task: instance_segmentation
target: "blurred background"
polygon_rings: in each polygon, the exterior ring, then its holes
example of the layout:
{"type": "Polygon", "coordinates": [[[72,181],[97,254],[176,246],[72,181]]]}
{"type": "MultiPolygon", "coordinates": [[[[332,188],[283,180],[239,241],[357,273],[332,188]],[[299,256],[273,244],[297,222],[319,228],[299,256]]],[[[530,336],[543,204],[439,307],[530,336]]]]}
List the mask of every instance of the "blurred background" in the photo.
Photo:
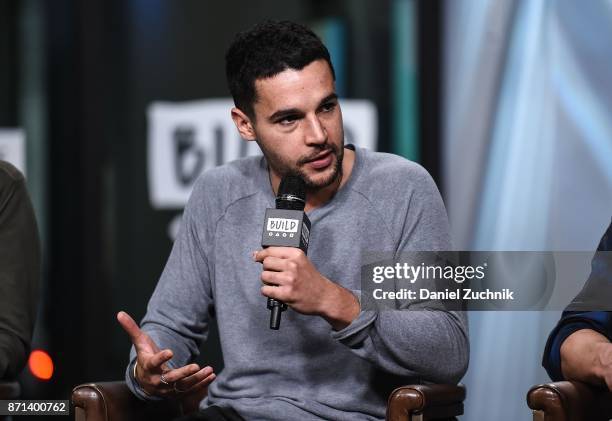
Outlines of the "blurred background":
{"type": "MultiPolygon", "coordinates": [[[[229,118],[229,95],[224,78],[224,53],[234,34],[266,19],[287,19],[304,23],[317,31],[331,51],[347,127],[347,140],[378,150],[396,153],[421,163],[436,180],[446,203],[457,250],[594,250],[612,215],[612,1],[579,2],[571,0],[427,0],[259,0],[223,2],[192,0],[0,0],[0,158],[14,163],[25,173],[40,229],[44,253],[43,292],[33,346],[48,353],[55,367],[50,378],[42,380],[27,367],[20,377],[24,398],[68,399],[71,388],[82,382],[123,379],[130,342],[115,320],[116,311],[125,310],[140,320],[170,251],[185,200],[197,175],[209,167],[259,151],[241,144],[229,118]]],[[[559,312],[475,312],[471,314],[471,366],[463,381],[469,389],[464,419],[529,419],[525,396],[529,386],[548,380],[539,363],[546,338],[559,316],[559,312]]],[[[223,365],[214,329],[200,359],[220,370],[223,365]]]]}

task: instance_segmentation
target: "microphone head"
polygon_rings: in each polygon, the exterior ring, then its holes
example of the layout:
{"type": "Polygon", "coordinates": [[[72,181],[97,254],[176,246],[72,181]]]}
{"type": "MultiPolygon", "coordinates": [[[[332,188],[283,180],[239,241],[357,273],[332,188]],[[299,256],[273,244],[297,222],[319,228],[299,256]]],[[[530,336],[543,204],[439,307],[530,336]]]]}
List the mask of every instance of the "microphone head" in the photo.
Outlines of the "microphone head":
{"type": "Polygon", "coordinates": [[[306,202],[306,186],[304,180],[300,177],[296,175],[288,175],[282,178],[280,183],[276,200],[276,208],[279,209],[300,210],[304,210],[306,202]]]}

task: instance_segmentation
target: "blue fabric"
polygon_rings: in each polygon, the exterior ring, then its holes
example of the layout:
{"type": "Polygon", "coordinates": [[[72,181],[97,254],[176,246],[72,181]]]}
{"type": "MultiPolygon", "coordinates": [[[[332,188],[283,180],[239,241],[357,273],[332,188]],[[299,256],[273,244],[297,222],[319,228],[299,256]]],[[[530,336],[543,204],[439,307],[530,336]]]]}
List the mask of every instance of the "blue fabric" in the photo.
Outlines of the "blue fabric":
{"type": "MultiPolygon", "coordinates": [[[[596,331],[605,336],[612,341],[612,312],[606,311],[575,311],[567,310],[574,307],[578,297],[588,295],[588,290],[589,280],[605,277],[611,281],[610,276],[610,271],[606,257],[596,253],[592,262],[592,272],[583,290],[574,301],[568,307],[563,313],[560,320],[549,336],[545,349],[542,364],[553,381],[560,381],[564,379],[561,369],[561,364],[560,349],[563,341],[573,333],[581,329],[591,329],[596,331]]],[[[599,243],[597,251],[612,251],[612,222],[599,243]]]]}

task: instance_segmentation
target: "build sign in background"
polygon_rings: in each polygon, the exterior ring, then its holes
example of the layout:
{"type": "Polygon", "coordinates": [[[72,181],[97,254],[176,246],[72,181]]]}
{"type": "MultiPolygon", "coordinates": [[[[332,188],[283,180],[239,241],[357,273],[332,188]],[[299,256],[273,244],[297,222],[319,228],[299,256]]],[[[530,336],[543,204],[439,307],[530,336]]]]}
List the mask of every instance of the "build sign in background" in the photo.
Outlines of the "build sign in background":
{"type": "MultiPolygon", "coordinates": [[[[148,108],[148,172],[149,192],[151,204],[155,209],[173,209],[184,208],[195,181],[203,171],[246,156],[261,155],[261,151],[255,142],[249,142],[241,139],[230,116],[230,110],[234,105],[231,99],[211,99],[199,101],[179,103],[155,102],[148,108]]],[[[342,100],[341,104],[345,133],[345,143],[376,150],[377,118],[374,104],[366,100],[342,100]]]]}

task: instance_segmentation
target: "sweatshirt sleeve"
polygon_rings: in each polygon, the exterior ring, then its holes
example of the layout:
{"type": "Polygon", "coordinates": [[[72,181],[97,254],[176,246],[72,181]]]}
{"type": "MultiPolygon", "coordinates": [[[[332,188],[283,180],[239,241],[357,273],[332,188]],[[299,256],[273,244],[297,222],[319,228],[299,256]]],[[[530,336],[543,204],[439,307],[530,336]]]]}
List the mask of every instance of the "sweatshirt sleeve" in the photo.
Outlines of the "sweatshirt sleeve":
{"type": "MultiPolygon", "coordinates": [[[[401,376],[416,377],[424,381],[440,383],[457,383],[464,374],[468,366],[469,350],[467,315],[463,312],[436,310],[393,310],[377,311],[364,309],[359,291],[353,291],[362,305],[362,310],[356,319],[347,327],[339,331],[332,331],[332,337],[344,344],[359,356],[368,360],[381,369],[401,376]]],[[[420,167],[413,182],[416,187],[412,191],[401,230],[402,234],[396,253],[411,251],[446,251],[451,250],[448,221],[444,205],[435,184],[427,172],[420,167]]]]}
{"type": "Polygon", "coordinates": [[[602,237],[591,263],[591,273],[581,292],[574,299],[563,313],[560,320],[548,337],[542,360],[542,364],[553,381],[565,380],[561,368],[561,360],[560,349],[564,341],[573,333],[582,329],[591,329],[605,336],[612,341],[612,313],[608,311],[588,311],[597,308],[602,308],[598,303],[609,298],[602,294],[610,280],[612,269],[608,252],[612,249],[612,222],[602,237]]]}
{"type": "Polygon", "coordinates": [[[610,329],[612,325],[612,320],[610,312],[600,311],[586,311],[582,312],[572,311],[564,311],[560,320],[549,336],[544,352],[542,364],[553,381],[560,381],[565,380],[561,368],[561,363],[560,348],[564,341],[573,333],[582,329],[589,329],[594,330],[612,340],[610,329]]]}
{"type": "MultiPolygon", "coordinates": [[[[210,276],[211,270],[208,262],[206,245],[210,245],[214,227],[204,223],[204,219],[213,217],[206,207],[206,190],[201,178],[196,185],[183,214],[182,224],[166,265],[147,307],[147,312],[141,323],[141,329],[153,339],[160,349],[172,349],[174,356],[168,365],[175,368],[187,365],[199,355],[200,344],[207,338],[210,314],[214,311],[210,276]]],[[[137,397],[148,400],[160,399],[145,394],[132,376],[136,355],[133,345],[126,373],[126,381],[128,386],[137,397]]]]}

